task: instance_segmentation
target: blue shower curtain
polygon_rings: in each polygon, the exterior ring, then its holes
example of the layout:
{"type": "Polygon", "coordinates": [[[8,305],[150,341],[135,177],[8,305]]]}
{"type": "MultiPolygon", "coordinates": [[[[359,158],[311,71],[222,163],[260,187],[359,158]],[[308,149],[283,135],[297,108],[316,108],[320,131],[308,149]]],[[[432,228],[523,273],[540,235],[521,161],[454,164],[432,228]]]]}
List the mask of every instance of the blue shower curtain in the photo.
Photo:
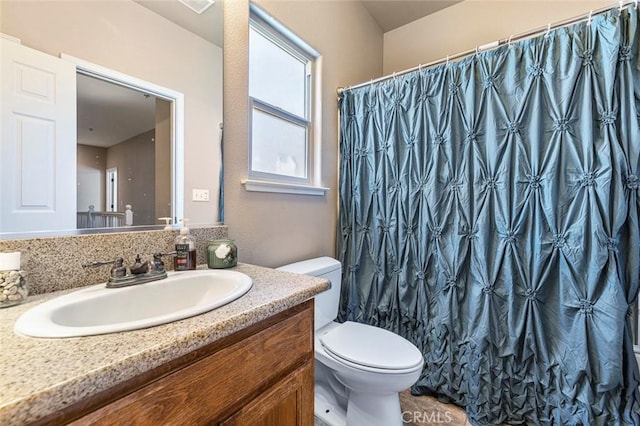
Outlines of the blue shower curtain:
{"type": "Polygon", "coordinates": [[[465,407],[470,421],[477,425],[512,423],[568,425],[640,424],[639,375],[633,352],[631,313],[640,281],[640,40],[637,10],[632,7],[612,10],[581,23],[445,65],[404,74],[377,84],[345,90],[340,98],[340,158],[338,256],[344,267],[340,318],[372,324],[397,332],[415,343],[424,355],[425,368],[412,392],[436,394],[465,407]]]}

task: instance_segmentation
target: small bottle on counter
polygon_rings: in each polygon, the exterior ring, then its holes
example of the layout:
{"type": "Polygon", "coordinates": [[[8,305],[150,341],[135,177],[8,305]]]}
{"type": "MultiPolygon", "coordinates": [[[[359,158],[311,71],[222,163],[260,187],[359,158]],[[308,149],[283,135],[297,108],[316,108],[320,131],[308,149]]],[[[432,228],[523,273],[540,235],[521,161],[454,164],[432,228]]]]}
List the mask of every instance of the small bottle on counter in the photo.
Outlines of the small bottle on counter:
{"type": "Polygon", "coordinates": [[[184,224],[175,240],[175,248],[176,254],[174,258],[174,270],[178,271],[191,270],[195,270],[197,261],[195,240],[191,234],[189,229],[185,223],[189,220],[185,218],[180,221],[184,224]]]}

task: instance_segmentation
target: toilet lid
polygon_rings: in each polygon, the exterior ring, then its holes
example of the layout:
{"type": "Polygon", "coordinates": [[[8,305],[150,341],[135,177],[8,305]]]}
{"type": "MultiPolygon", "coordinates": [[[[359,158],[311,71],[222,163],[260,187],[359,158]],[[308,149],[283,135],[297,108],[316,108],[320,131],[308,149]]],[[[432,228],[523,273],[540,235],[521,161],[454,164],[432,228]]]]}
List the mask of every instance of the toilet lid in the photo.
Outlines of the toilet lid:
{"type": "Polygon", "coordinates": [[[338,357],[359,365],[382,369],[396,370],[412,368],[421,364],[423,360],[421,353],[411,342],[396,334],[386,330],[368,325],[348,321],[333,329],[319,339],[325,350],[338,357]]]}

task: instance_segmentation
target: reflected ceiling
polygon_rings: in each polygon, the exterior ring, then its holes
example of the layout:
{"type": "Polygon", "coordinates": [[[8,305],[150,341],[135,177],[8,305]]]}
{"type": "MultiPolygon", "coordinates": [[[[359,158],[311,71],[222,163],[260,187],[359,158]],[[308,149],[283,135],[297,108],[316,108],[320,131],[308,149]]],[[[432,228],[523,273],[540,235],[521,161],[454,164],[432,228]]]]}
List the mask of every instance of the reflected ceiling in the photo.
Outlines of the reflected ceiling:
{"type": "Polygon", "coordinates": [[[155,97],[135,90],[99,79],[80,74],[77,75],[77,144],[108,148],[154,128],[156,124],[156,101],[155,97]]]}

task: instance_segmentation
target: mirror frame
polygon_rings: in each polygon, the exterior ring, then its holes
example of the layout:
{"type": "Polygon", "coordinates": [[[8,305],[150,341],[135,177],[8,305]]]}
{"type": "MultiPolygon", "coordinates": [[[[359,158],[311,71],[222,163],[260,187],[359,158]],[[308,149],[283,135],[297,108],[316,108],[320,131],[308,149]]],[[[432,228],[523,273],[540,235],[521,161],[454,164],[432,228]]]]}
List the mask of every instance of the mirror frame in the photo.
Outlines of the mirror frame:
{"type": "MultiPolygon", "coordinates": [[[[184,97],[183,93],[172,90],[96,64],[67,54],[61,53],[59,58],[75,64],[77,73],[100,79],[115,84],[144,92],[165,100],[171,102],[171,118],[172,122],[171,131],[172,142],[171,147],[171,165],[173,169],[172,190],[171,200],[172,204],[172,224],[176,225],[179,219],[183,217],[184,211],[184,97]]],[[[126,229],[137,230],[135,225],[126,229]]]]}

